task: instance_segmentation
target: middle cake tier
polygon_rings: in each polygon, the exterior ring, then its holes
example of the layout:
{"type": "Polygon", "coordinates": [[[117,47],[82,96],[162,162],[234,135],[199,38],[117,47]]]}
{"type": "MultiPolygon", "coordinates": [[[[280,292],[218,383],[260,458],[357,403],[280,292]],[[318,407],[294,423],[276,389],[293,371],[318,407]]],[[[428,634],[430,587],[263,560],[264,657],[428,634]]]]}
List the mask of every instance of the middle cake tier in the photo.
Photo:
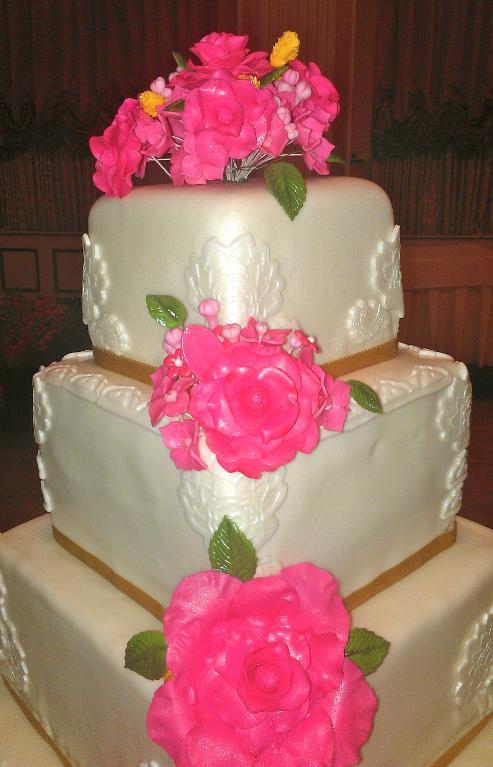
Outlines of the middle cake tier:
{"type": "Polygon", "coordinates": [[[444,355],[401,345],[397,359],[357,371],[350,376],[366,383],[379,393],[385,414],[372,414],[353,403],[342,434],[323,432],[321,442],[311,455],[300,454],[289,464],[256,480],[223,470],[214,460],[205,471],[178,471],[172,462],[157,430],[150,425],[147,409],[151,388],[96,366],[90,352],[71,355],[36,374],[34,390],[34,427],[40,450],[38,461],[46,511],[52,512],[52,521],[58,541],[140,599],[152,598],[146,605],[158,612],[179,580],[192,571],[209,568],[208,544],[224,515],[228,515],[253,542],[259,558],[259,572],[263,574],[306,560],[337,573],[343,593],[354,607],[453,542],[455,513],[460,509],[462,483],[466,475],[470,390],[466,367],[444,355]]]}

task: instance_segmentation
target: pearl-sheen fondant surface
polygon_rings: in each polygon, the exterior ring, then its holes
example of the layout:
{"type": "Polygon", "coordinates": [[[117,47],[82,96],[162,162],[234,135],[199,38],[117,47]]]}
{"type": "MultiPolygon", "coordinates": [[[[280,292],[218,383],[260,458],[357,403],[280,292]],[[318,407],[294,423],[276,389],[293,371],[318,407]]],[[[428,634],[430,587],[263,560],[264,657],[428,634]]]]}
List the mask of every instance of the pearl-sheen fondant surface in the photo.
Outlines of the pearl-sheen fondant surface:
{"type": "Polygon", "coordinates": [[[448,357],[402,346],[397,359],[350,374],[379,391],[385,415],[372,414],[353,403],[343,434],[322,431],[320,445],[309,455],[300,454],[279,472],[264,473],[260,481],[225,472],[213,462],[205,472],[179,472],[173,464],[157,430],[150,426],[146,406],[151,388],[97,367],[88,355],[72,355],[38,374],[35,386],[51,413],[51,426],[40,446],[45,487],[55,528],[161,603],[165,603],[178,580],[191,572],[209,567],[207,542],[225,514],[230,514],[256,545],[261,573],[306,560],[337,573],[343,595],[356,591],[451,528],[465,469],[452,475],[457,457],[465,449],[467,434],[454,429],[445,440],[441,413],[447,412],[451,424],[469,391],[466,367],[448,357]],[[450,513],[443,514],[444,503],[450,513]]]}
{"type": "Polygon", "coordinates": [[[222,302],[221,322],[243,322],[252,314],[274,326],[296,323],[307,333],[316,335],[321,348],[320,360],[328,361],[359,352],[395,338],[403,309],[399,265],[399,239],[388,198],[378,186],[362,179],[335,178],[307,179],[307,201],[292,223],[261,181],[244,184],[208,184],[207,194],[197,187],[177,188],[162,186],[136,189],[123,199],[103,197],[94,204],[89,217],[89,235],[83,239],[86,258],[84,290],[84,315],[94,344],[139,361],[155,365],[161,365],[163,329],[147,314],[146,294],[163,294],[178,297],[190,310],[189,321],[198,321],[197,301],[212,297],[222,302]],[[123,329],[117,335],[100,329],[101,317],[111,318],[112,327],[123,329]]]}
{"type": "MultiPolygon", "coordinates": [[[[121,666],[127,637],[144,629],[159,629],[159,622],[56,544],[52,539],[49,519],[44,517],[15,529],[0,538],[0,570],[4,578],[10,616],[26,654],[34,695],[26,702],[46,730],[76,767],[134,767],[143,763],[173,767],[163,751],[149,741],[145,729],[145,717],[150,698],[160,682],[150,682],[121,666]]],[[[493,533],[472,523],[461,519],[457,544],[353,612],[353,626],[369,626],[392,642],[384,664],[369,679],[380,700],[372,736],[363,749],[361,767],[428,767],[451,745],[479,721],[481,714],[477,706],[456,703],[456,680],[473,630],[490,608],[493,589],[493,533]]],[[[489,656],[480,655],[479,662],[491,666],[493,650],[489,644],[489,656]]],[[[469,659],[468,674],[474,674],[474,658],[469,659]]]]}

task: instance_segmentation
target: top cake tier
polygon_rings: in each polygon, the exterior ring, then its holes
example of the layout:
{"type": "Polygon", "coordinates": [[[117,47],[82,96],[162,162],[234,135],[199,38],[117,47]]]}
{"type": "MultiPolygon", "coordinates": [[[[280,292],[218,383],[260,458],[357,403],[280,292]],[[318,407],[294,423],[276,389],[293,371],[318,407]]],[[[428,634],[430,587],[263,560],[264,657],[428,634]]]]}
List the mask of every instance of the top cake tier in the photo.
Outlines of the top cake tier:
{"type": "Polygon", "coordinates": [[[399,228],[394,226],[392,208],[386,194],[372,182],[351,178],[307,179],[307,199],[296,219],[291,222],[261,181],[244,184],[207,184],[207,188],[159,186],[135,189],[124,199],[102,197],[92,208],[89,220],[89,236],[84,236],[83,312],[94,346],[153,366],[161,365],[163,329],[149,315],[146,305],[146,294],[170,295],[180,299],[189,309],[188,322],[203,322],[196,308],[204,298],[214,298],[221,303],[220,323],[243,322],[252,315],[274,327],[298,326],[318,339],[321,363],[336,360],[383,345],[396,337],[403,306],[399,261],[399,228]]]}

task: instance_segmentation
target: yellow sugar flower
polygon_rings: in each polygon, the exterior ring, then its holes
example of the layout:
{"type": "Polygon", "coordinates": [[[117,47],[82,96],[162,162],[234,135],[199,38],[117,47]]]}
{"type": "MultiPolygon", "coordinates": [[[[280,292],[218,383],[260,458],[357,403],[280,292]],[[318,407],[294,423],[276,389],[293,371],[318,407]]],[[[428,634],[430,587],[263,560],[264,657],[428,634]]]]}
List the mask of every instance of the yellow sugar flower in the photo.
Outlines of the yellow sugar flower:
{"type": "Polygon", "coordinates": [[[254,75],[253,75],[246,73],[242,73],[237,77],[240,79],[249,80],[253,84],[255,88],[259,89],[260,87],[260,82],[259,78],[254,75]]]}
{"type": "Polygon", "coordinates": [[[272,50],[270,57],[270,65],[276,68],[284,66],[288,62],[297,58],[299,53],[300,41],[296,32],[286,31],[276,42],[272,50]]]}
{"type": "Polygon", "coordinates": [[[162,105],[166,103],[166,99],[162,96],[153,92],[149,90],[143,92],[139,94],[139,101],[143,111],[152,117],[157,117],[157,111],[156,107],[162,105]]]}

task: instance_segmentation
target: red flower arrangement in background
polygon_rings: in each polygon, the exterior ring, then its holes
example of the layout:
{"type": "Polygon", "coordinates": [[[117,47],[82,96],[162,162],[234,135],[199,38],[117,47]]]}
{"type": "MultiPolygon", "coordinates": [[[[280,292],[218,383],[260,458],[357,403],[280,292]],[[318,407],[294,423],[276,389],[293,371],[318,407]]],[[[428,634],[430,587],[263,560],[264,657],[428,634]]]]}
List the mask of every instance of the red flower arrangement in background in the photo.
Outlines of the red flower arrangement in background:
{"type": "Polygon", "coordinates": [[[71,306],[63,303],[51,296],[45,295],[30,297],[17,290],[3,292],[0,301],[0,359],[8,367],[12,367],[26,363],[35,352],[45,350],[58,334],[66,327],[75,321],[75,314],[71,306]]]}

